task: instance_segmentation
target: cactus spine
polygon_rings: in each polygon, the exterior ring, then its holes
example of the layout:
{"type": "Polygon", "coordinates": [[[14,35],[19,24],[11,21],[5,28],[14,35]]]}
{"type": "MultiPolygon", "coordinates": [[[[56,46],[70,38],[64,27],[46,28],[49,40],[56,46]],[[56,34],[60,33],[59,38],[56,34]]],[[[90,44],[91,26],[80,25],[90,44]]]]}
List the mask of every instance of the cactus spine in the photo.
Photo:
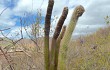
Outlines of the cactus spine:
{"type": "Polygon", "coordinates": [[[69,48],[67,48],[72,35],[73,31],[75,27],[79,17],[83,14],[85,10],[84,10],[83,6],[80,5],[76,7],[73,13],[69,24],[66,30],[63,38],[61,44],[61,49],[60,56],[59,60],[60,58],[59,64],[60,62],[59,67],[60,65],[60,70],[66,70],[66,63],[67,49],[69,48]]]}

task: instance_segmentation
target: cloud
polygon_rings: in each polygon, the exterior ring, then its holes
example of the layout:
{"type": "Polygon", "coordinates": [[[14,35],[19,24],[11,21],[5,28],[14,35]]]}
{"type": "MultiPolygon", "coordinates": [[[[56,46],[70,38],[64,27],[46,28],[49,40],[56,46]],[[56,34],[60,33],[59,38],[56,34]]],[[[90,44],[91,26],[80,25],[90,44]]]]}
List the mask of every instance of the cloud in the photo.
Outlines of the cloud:
{"type": "MultiPolygon", "coordinates": [[[[94,0],[86,0],[88,1],[84,0],[86,1],[78,0],[74,1],[76,0],[69,0],[68,6],[69,8],[69,12],[65,22],[65,25],[68,25],[69,22],[75,7],[78,5],[83,5],[85,9],[85,10],[84,14],[80,17],[77,23],[77,25],[73,34],[73,36],[79,35],[83,35],[90,34],[98,30],[98,28],[104,27],[107,26],[104,19],[105,16],[110,15],[109,11],[110,12],[109,8],[110,10],[110,4],[109,6],[110,2],[110,1],[106,0],[99,1],[97,0],[98,1],[94,0]]],[[[55,21],[57,20],[55,20],[52,26],[54,26],[52,27],[56,26],[55,21]]],[[[61,13],[60,11],[59,15],[57,14],[60,18],[61,13]]]]}
{"type": "MultiPolygon", "coordinates": [[[[72,13],[74,9],[77,5],[83,5],[85,9],[85,13],[79,18],[77,25],[73,34],[74,35],[78,35],[85,34],[89,33],[94,32],[99,28],[101,27],[105,27],[106,26],[104,18],[105,16],[110,15],[110,9],[109,11],[110,7],[110,5],[109,7],[110,1],[108,0],[100,0],[102,1],[96,0],[98,1],[94,0],[55,0],[55,2],[52,14],[52,19],[54,19],[54,16],[57,16],[59,19],[60,17],[64,7],[67,6],[69,7],[69,12],[64,24],[67,25],[68,25],[69,22],[72,15],[72,13]]],[[[44,18],[46,13],[48,2],[48,0],[13,0],[12,4],[10,1],[11,0],[0,0],[0,12],[7,7],[8,7],[8,8],[2,15],[1,17],[0,15],[0,28],[2,28],[6,26],[9,27],[14,27],[16,28],[12,30],[12,33],[14,33],[14,30],[18,28],[16,25],[17,23],[18,25],[18,18],[12,18],[13,16],[22,17],[23,17],[25,12],[26,13],[29,15],[34,15],[32,14],[36,15],[37,11],[38,8],[42,9],[41,13],[44,18]],[[10,4],[8,5],[8,2],[10,4]],[[9,6],[11,6],[9,7],[7,6],[9,6]]],[[[52,22],[52,28],[54,29],[57,23],[58,19],[52,22]]]]}
{"type": "Polygon", "coordinates": [[[1,28],[5,28],[6,27],[7,28],[8,27],[14,26],[16,24],[16,18],[13,19],[13,20],[11,18],[13,13],[11,10],[11,9],[8,8],[6,9],[6,7],[4,7],[3,5],[0,7],[0,13],[3,13],[0,15],[0,30],[1,28]],[[4,10],[5,8],[6,10],[4,10]],[[4,10],[4,11],[3,10],[4,10]],[[3,11],[3,12],[2,12],[3,11]]]}
{"type": "Polygon", "coordinates": [[[44,14],[45,12],[48,4],[48,0],[43,0],[45,1],[41,0],[20,0],[16,3],[18,4],[14,7],[13,11],[15,12],[15,15],[19,16],[23,16],[24,13],[28,13],[35,14],[37,13],[37,9],[42,9],[43,11],[42,10],[42,15],[46,15],[44,14]]]}
{"type": "Polygon", "coordinates": [[[79,33],[78,35],[82,34],[81,33],[85,33],[83,34],[87,33],[86,34],[91,32],[95,32],[98,28],[107,26],[104,19],[105,16],[110,15],[110,9],[109,11],[110,7],[110,4],[109,6],[110,2],[109,0],[101,0],[103,1],[96,0],[98,1],[94,0],[88,0],[90,1],[89,4],[88,3],[85,7],[85,12],[82,16],[82,17],[79,18],[77,28],[76,26],[75,33],[79,33]],[[89,28],[87,28],[88,25],[89,28]]]}

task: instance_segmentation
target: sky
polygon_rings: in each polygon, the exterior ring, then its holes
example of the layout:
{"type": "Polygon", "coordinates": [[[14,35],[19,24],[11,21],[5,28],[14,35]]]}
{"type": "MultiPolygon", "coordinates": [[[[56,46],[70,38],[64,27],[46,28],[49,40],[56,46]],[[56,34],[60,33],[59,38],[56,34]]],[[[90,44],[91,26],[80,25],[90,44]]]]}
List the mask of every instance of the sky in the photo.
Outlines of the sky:
{"type": "MultiPolygon", "coordinates": [[[[73,31],[73,36],[77,36],[86,35],[92,33],[96,31],[101,27],[104,27],[108,25],[105,22],[104,17],[109,16],[110,14],[110,0],[53,0],[55,1],[54,6],[52,13],[52,19],[56,19],[55,18],[54,16],[58,17],[59,18],[61,15],[63,9],[66,5],[69,9],[69,12],[64,24],[64,25],[68,25],[69,22],[73,11],[76,6],[80,5],[84,6],[85,10],[84,14],[80,17],[78,21],[74,32],[73,31]]],[[[48,4],[48,0],[0,0],[0,13],[3,13],[0,16],[0,29],[8,28],[12,28],[8,31],[4,31],[4,34],[11,33],[7,36],[12,37],[18,32],[20,32],[20,18],[23,19],[24,19],[28,22],[26,23],[35,23],[34,19],[35,20],[36,19],[38,10],[42,10],[40,11],[42,15],[42,23],[41,25],[43,28],[44,22],[45,17],[48,4]]],[[[53,20],[51,26],[54,29],[57,23],[58,19],[55,20],[53,20]]],[[[26,33],[24,29],[23,31],[23,35],[26,36],[26,33]]],[[[30,28],[26,29],[29,31],[30,31],[30,28]]],[[[1,37],[2,37],[1,33],[0,36],[1,37]]]]}

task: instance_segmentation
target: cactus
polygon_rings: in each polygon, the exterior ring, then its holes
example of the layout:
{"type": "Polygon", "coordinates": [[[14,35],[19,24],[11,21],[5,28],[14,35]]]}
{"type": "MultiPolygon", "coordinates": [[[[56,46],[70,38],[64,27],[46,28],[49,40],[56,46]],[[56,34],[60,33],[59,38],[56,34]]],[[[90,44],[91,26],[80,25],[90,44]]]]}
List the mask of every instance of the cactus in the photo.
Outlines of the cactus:
{"type": "Polygon", "coordinates": [[[67,16],[68,12],[68,7],[64,7],[62,14],[57,24],[57,27],[56,28],[52,39],[51,50],[50,55],[51,53],[50,58],[50,70],[56,70],[58,68],[54,65],[57,65],[54,63],[56,56],[55,58],[55,53],[58,53],[55,51],[57,48],[56,44],[57,45],[56,41],[59,35],[63,24],[67,16]]]}
{"type": "Polygon", "coordinates": [[[68,12],[68,8],[66,7],[65,7],[61,16],[59,20],[56,28],[52,39],[51,48],[50,53],[49,50],[49,40],[50,24],[52,11],[54,3],[54,0],[49,0],[48,9],[47,7],[47,12],[45,20],[45,28],[44,33],[45,31],[44,43],[44,47],[45,45],[44,50],[44,58],[45,70],[57,70],[58,68],[58,62],[59,50],[61,46],[60,57],[60,62],[59,60],[60,70],[66,70],[66,59],[67,49],[68,49],[67,47],[69,43],[71,36],[76,24],[79,17],[83,14],[85,10],[84,9],[81,5],[75,8],[75,9],[72,16],[68,27],[66,31],[66,26],[63,27],[63,30],[62,27],[64,22],[67,16],[68,12]],[[61,28],[62,30],[62,31],[60,34],[61,28]],[[62,38],[62,42],[61,40],[62,38]],[[61,41],[61,45],[60,43],[61,41]]]}
{"type": "Polygon", "coordinates": [[[55,63],[55,70],[57,70],[58,66],[58,62],[59,52],[61,39],[62,39],[66,30],[66,26],[63,26],[62,30],[58,38],[57,39],[56,43],[55,56],[54,65],[55,63]]]}
{"type": "Polygon", "coordinates": [[[54,0],[49,0],[49,4],[48,4],[46,16],[45,21],[45,27],[44,34],[45,32],[44,41],[44,47],[45,45],[44,50],[44,63],[45,67],[44,68],[45,70],[49,70],[50,63],[49,60],[50,56],[49,58],[49,37],[50,27],[51,21],[50,23],[51,19],[51,16],[54,3],[54,0]]]}
{"type": "Polygon", "coordinates": [[[59,60],[59,64],[60,70],[66,70],[66,59],[68,47],[69,42],[71,38],[72,34],[77,22],[79,17],[83,14],[85,10],[84,10],[83,6],[80,5],[76,7],[73,13],[69,24],[66,30],[63,38],[61,44],[61,48],[59,60]]]}

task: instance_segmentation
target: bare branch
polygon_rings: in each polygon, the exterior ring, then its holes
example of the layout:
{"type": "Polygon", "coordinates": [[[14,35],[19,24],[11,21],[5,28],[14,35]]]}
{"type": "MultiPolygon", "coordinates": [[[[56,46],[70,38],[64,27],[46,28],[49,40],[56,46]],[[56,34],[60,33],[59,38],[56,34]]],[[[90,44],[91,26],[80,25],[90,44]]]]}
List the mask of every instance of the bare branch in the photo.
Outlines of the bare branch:
{"type": "Polygon", "coordinates": [[[12,66],[11,65],[10,60],[9,62],[8,58],[5,53],[2,49],[0,45],[0,49],[8,63],[11,70],[14,70],[12,66]]]}
{"type": "Polygon", "coordinates": [[[21,37],[23,40],[23,34],[22,32],[23,28],[22,30],[23,25],[22,20],[20,17],[21,28],[20,33],[21,31],[21,37]]]}
{"type": "Polygon", "coordinates": [[[7,7],[3,10],[2,11],[0,14],[0,17],[3,13],[8,7],[7,7]]]}
{"type": "Polygon", "coordinates": [[[11,29],[12,28],[8,28],[0,30],[1,31],[3,31],[11,29]]]}

